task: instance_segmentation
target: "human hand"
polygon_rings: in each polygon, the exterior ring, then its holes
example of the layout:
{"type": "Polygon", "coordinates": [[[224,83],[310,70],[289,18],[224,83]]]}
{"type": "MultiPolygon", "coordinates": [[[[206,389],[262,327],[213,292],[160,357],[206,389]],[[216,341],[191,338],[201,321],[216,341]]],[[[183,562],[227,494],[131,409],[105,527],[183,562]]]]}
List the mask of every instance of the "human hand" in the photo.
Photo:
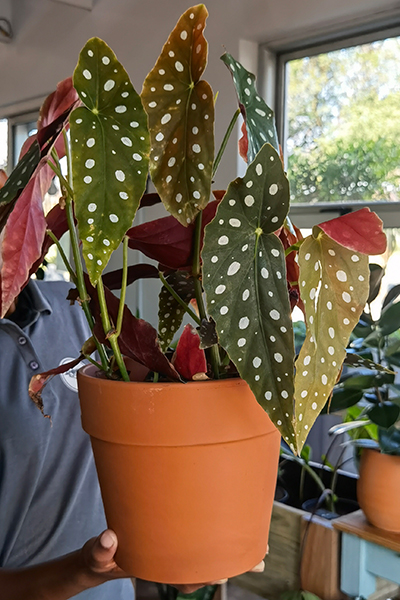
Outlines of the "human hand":
{"type": "MultiPolygon", "coordinates": [[[[117,565],[114,558],[118,545],[117,535],[111,530],[107,529],[99,537],[90,539],[83,547],[81,551],[81,557],[88,580],[92,581],[89,587],[93,587],[108,580],[127,577],[132,577],[117,565]]],[[[207,585],[221,585],[227,582],[227,579],[222,579],[217,581],[194,584],[176,584],[170,583],[181,593],[186,594],[190,594],[207,585]]],[[[266,564],[262,561],[249,571],[257,574],[263,572],[266,564]]]]}

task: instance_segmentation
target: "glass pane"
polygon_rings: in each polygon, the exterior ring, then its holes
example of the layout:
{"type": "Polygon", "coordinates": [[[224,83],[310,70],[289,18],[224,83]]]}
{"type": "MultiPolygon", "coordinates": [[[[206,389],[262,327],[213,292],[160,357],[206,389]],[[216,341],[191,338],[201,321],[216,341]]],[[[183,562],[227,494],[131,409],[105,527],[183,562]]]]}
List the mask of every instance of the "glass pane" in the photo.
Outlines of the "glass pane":
{"type": "Polygon", "coordinates": [[[286,114],[287,122],[287,133],[286,150],[288,158],[288,172],[291,185],[292,201],[312,203],[323,202],[400,201],[400,146],[398,142],[400,131],[400,38],[397,37],[290,61],[286,64],[288,81],[286,114]]]}
{"type": "Polygon", "coordinates": [[[22,122],[17,124],[13,126],[13,139],[14,157],[13,155],[14,165],[17,164],[22,146],[26,139],[37,132],[37,125],[36,121],[30,121],[28,122],[22,122]]]}
{"type": "Polygon", "coordinates": [[[6,170],[7,168],[8,140],[8,123],[6,119],[0,119],[0,169],[6,170]]]}

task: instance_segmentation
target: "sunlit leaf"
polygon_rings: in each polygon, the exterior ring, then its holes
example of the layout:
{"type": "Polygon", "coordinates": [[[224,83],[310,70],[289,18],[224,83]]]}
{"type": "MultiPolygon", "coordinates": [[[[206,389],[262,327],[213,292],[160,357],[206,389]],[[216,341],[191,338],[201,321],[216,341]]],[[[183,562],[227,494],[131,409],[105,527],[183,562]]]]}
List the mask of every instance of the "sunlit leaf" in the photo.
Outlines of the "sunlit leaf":
{"type": "Polygon", "coordinates": [[[246,124],[247,138],[248,147],[247,156],[249,163],[253,161],[256,155],[265,143],[271,144],[279,154],[279,144],[275,124],[274,113],[267,105],[258,93],[255,86],[255,76],[247,70],[228,53],[226,53],[220,58],[227,66],[231,72],[238,97],[241,112],[246,124]]]}
{"type": "Polygon", "coordinates": [[[296,362],[295,395],[296,430],[298,446],[301,448],[313,423],[325,404],[337,380],[346,352],[351,333],[362,313],[369,291],[369,273],[367,256],[357,253],[338,244],[324,233],[320,231],[304,240],[299,252],[300,278],[300,288],[307,315],[307,336],[296,362]]]}
{"type": "Polygon", "coordinates": [[[140,98],[134,89],[125,70],[117,60],[111,49],[99,38],[91,38],[81,52],[79,61],[74,73],[74,84],[82,101],[86,106],[77,108],[70,117],[71,145],[73,164],[73,178],[76,212],[83,254],[91,281],[96,283],[112,253],[119,245],[126,231],[131,225],[146,185],[149,148],[146,116],[140,98]]]}
{"type": "MultiPolygon", "coordinates": [[[[168,348],[179,328],[182,322],[185,312],[181,304],[172,296],[167,288],[163,286],[160,292],[158,318],[159,319],[158,332],[161,349],[165,352],[168,348]]],[[[190,300],[195,297],[194,279],[186,272],[182,271],[176,271],[171,273],[166,277],[166,281],[182,300],[185,304],[189,304],[190,300]]]]}
{"type": "Polygon", "coordinates": [[[382,312],[381,316],[378,322],[379,332],[381,336],[385,336],[390,334],[400,328],[400,302],[396,302],[398,303],[388,305],[382,312]]]}
{"type": "Polygon", "coordinates": [[[371,212],[369,208],[364,208],[360,210],[346,214],[318,225],[328,236],[346,248],[365,254],[371,255],[382,254],[386,249],[386,236],[383,231],[383,223],[376,213],[371,212]]]}
{"type": "Polygon", "coordinates": [[[294,436],[292,423],[293,401],[293,366],[294,354],[292,325],[286,279],[284,250],[281,242],[274,232],[284,223],[289,203],[289,188],[279,156],[271,146],[266,143],[248,169],[244,178],[239,178],[231,183],[213,221],[206,228],[203,254],[203,283],[206,293],[208,310],[216,323],[219,340],[233,362],[242,378],[246,380],[258,401],[268,413],[287,441],[293,448],[294,436]]]}
{"type": "Polygon", "coordinates": [[[187,10],[180,18],[175,28],[169,37],[156,64],[145,80],[142,93],[142,98],[148,115],[151,141],[150,172],[154,184],[167,210],[185,226],[193,221],[199,211],[205,207],[209,201],[214,149],[213,127],[214,123],[214,103],[212,90],[207,82],[200,80],[207,62],[207,43],[203,34],[208,13],[203,3],[187,10]]]}

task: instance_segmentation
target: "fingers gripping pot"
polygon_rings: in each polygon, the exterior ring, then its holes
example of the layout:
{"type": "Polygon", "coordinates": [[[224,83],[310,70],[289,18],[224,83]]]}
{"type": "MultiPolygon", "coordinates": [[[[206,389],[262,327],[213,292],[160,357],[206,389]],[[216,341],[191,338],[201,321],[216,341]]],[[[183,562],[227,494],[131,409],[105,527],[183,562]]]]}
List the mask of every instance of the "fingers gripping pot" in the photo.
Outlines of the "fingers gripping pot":
{"type": "Polygon", "coordinates": [[[280,435],[254,397],[246,383],[240,379],[200,382],[160,384],[112,381],[101,377],[92,365],[80,369],[78,380],[83,426],[91,438],[108,525],[117,532],[119,547],[116,559],[120,567],[136,577],[157,582],[182,584],[212,581],[236,575],[254,567],[265,555],[278,466],[280,435]]]}

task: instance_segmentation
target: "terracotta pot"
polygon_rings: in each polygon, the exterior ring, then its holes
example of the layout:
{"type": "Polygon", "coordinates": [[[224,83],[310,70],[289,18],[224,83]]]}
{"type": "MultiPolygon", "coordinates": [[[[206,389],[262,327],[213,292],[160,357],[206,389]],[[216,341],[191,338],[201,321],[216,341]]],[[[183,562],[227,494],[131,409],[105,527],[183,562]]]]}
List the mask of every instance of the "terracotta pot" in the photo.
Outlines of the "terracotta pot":
{"type": "Polygon", "coordinates": [[[381,529],[393,532],[400,533],[400,507],[399,503],[400,491],[400,457],[384,454],[372,449],[363,449],[360,464],[360,475],[357,487],[357,495],[358,501],[368,521],[373,525],[381,529]]]}
{"type": "Polygon", "coordinates": [[[120,567],[133,576],[160,583],[203,583],[237,575],[250,569],[263,559],[265,555],[278,466],[280,436],[263,409],[259,406],[246,383],[239,379],[200,382],[159,384],[111,381],[97,376],[95,368],[89,365],[78,373],[83,428],[90,434],[108,523],[117,533],[120,544],[116,559],[120,567]]]}

